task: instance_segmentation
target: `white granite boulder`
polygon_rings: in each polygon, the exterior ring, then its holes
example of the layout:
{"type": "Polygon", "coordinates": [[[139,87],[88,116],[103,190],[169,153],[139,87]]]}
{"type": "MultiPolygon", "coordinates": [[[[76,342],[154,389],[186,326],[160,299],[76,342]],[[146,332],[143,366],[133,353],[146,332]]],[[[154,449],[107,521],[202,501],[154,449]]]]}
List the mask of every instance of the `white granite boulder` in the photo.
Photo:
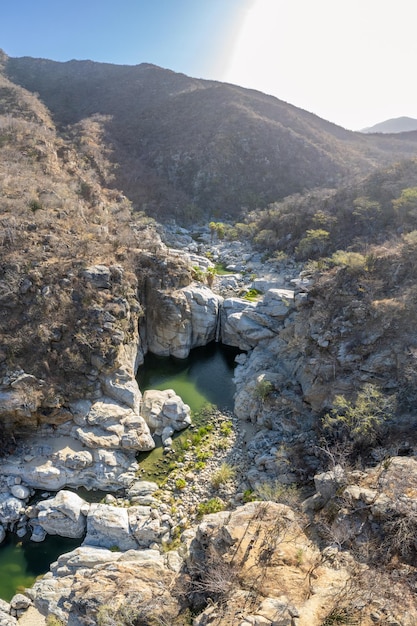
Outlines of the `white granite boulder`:
{"type": "Polygon", "coordinates": [[[155,390],[148,390],[143,393],[141,412],[152,433],[161,436],[165,428],[170,427],[176,431],[182,430],[191,424],[190,409],[175,392],[173,389],[163,391],[155,390]]]}
{"type": "Polygon", "coordinates": [[[9,493],[0,493],[0,523],[5,526],[12,524],[20,519],[21,514],[24,512],[24,507],[23,502],[19,499],[13,496],[9,493]]]}
{"type": "Polygon", "coordinates": [[[174,292],[168,293],[161,290],[154,290],[148,303],[146,319],[148,347],[152,353],[162,356],[174,356],[178,358],[186,358],[192,348],[205,345],[216,338],[218,327],[219,314],[223,298],[213,292],[204,285],[190,285],[174,292]]]}
{"type": "Polygon", "coordinates": [[[134,549],[138,547],[137,543],[130,531],[128,509],[102,504],[93,503],[90,507],[87,518],[87,533],[83,543],[86,546],[94,546],[123,551],[134,549]]]}
{"type": "Polygon", "coordinates": [[[37,520],[39,524],[48,534],[74,538],[79,538],[84,535],[86,528],[86,514],[90,505],[76,494],[70,491],[62,490],[53,498],[41,501],[37,505],[39,512],[37,520]]]}

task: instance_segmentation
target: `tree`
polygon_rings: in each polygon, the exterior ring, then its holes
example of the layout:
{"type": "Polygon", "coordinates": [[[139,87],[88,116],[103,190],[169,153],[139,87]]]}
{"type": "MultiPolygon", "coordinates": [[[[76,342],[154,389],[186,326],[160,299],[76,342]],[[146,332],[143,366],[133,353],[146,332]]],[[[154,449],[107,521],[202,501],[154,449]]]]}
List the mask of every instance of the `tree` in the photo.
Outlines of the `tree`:
{"type": "Polygon", "coordinates": [[[356,445],[374,444],[382,433],[383,428],[394,413],[396,397],[384,395],[374,385],[367,383],[358,394],[354,404],[341,395],[335,397],[331,411],[324,416],[322,423],[324,431],[336,440],[349,441],[356,445]]]}
{"type": "Polygon", "coordinates": [[[298,257],[302,259],[317,258],[323,255],[328,247],[330,233],[323,229],[308,229],[306,233],[305,237],[301,239],[295,251],[298,257]]]}
{"type": "Polygon", "coordinates": [[[417,225],[417,187],[412,187],[410,188],[406,188],[402,190],[400,197],[392,201],[393,206],[397,214],[401,224],[404,227],[408,230],[413,230],[417,225]]]}

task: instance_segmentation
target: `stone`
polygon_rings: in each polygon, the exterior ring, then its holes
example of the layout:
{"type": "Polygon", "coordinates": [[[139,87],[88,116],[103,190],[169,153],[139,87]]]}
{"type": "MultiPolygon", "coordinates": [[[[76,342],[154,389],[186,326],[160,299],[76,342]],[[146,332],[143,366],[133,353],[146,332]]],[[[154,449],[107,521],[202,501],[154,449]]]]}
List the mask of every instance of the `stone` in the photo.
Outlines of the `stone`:
{"type": "Polygon", "coordinates": [[[155,390],[148,390],[144,392],[142,400],[141,412],[152,433],[161,436],[165,428],[169,427],[176,431],[182,430],[191,424],[190,409],[175,392],[173,389],[163,391],[155,390]]]}
{"type": "Polygon", "coordinates": [[[87,518],[87,533],[83,543],[86,546],[95,546],[124,551],[137,548],[137,543],[130,532],[128,511],[126,509],[109,505],[92,503],[87,518]]]}
{"type": "Polygon", "coordinates": [[[141,397],[141,394],[137,382],[130,372],[119,368],[119,370],[112,372],[111,375],[100,375],[100,380],[105,394],[106,394],[112,399],[117,401],[121,405],[125,405],[138,414],[141,397]]]}
{"type": "Polygon", "coordinates": [[[159,487],[157,483],[150,481],[135,481],[129,488],[127,494],[129,498],[140,496],[145,496],[150,495],[159,489],[159,487]]]}
{"type": "Polygon", "coordinates": [[[76,494],[70,491],[61,490],[54,498],[41,501],[37,505],[39,512],[37,520],[40,526],[50,535],[57,535],[65,537],[79,538],[84,535],[86,528],[86,519],[84,513],[86,510],[87,503],[76,494]]]}
{"type": "Polygon", "coordinates": [[[31,491],[27,486],[25,486],[20,484],[16,484],[11,487],[11,492],[13,496],[21,500],[25,500],[30,497],[31,491]]]}
{"type": "Polygon", "coordinates": [[[314,476],[314,480],[316,491],[319,492],[326,501],[333,497],[339,489],[342,486],[346,485],[346,478],[344,470],[340,465],[336,465],[334,469],[314,476]]]}
{"type": "Polygon", "coordinates": [[[44,541],[45,538],[47,533],[46,532],[38,523],[31,522],[31,526],[32,530],[30,540],[38,543],[44,541]]]}
{"type": "Polygon", "coordinates": [[[109,267],[102,265],[95,265],[89,267],[82,271],[82,275],[86,281],[92,284],[92,286],[98,289],[109,289],[110,285],[111,273],[109,267]]]}
{"type": "Polygon", "coordinates": [[[19,593],[15,595],[14,595],[10,601],[10,607],[14,610],[22,610],[22,609],[26,610],[32,603],[32,601],[26,596],[20,593],[19,593]]]}
{"type": "MultiPolygon", "coordinates": [[[[96,547],[82,546],[71,552],[61,555],[51,569],[52,573],[35,582],[31,591],[36,606],[45,615],[56,615],[63,623],[76,625],[84,623],[86,614],[91,623],[98,623],[97,612],[99,607],[104,606],[117,607],[121,602],[132,609],[132,602],[139,602],[147,611],[148,616],[158,615],[162,611],[163,622],[174,624],[181,608],[170,590],[176,587],[177,572],[168,567],[168,557],[155,550],[129,550],[125,552],[113,552],[107,549],[96,547]]],[[[173,562],[175,558],[170,556],[169,561],[173,562]]]]}
{"type": "Polygon", "coordinates": [[[132,533],[135,538],[138,545],[142,548],[149,548],[154,543],[158,543],[163,532],[163,529],[159,517],[151,518],[151,508],[140,506],[138,507],[132,507],[128,508],[129,524],[132,533]],[[147,510],[144,515],[144,509],[148,508],[147,510]]]}
{"type": "Polygon", "coordinates": [[[161,356],[174,356],[178,358],[186,358],[192,348],[204,345],[217,338],[219,313],[223,298],[204,285],[190,285],[170,293],[160,290],[153,290],[148,306],[146,321],[148,345],[150,351],[161,356]]]}
{"type": "Polygon", "coordinates": [[[5,526],[6,526],[19,520],[20,517],[24,510],[23,504],[21,500],[13,496],[8,493],[0,493],[0,523],[5,526]]]}

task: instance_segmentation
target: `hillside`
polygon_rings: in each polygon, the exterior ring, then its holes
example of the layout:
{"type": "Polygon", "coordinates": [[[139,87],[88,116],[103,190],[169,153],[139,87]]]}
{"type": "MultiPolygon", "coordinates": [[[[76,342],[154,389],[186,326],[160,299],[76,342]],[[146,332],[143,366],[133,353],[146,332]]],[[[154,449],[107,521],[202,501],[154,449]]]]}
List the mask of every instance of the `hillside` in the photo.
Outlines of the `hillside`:
{"type": "MultiPolygon", "coordinates": [[[[33,428],[39,421],[51,419],[51,413],[71,397],[94,393],[95,377],[91,375],[93,355],[109,365],[115,361],[121,337],[137,334],[135,323],[140,308],[137,298],[138,283],[157,270],[157,259],[154,255],[153,269],[149,267],[149,259],[142,257],[144,249],[155,249],[158,238],[151,223],[140,214],[133,215],[131,204],[119,191],[107,188],[101,182],[111,176],[111,166],[100,143],[100,121],[79,124],[74,130],[76,136],[64,138],[58,133],[49,112],[37,97],[0,74],[0,240],[1,250],[0,277],[0,381],[10,382],[10,373],[22,371],[22,367],[40,382],[36,388],[27,390],[27,407],[3,406],[2,426],[17,428],[33,428]],[[87,278],[89,268],[104,263],[112,268],[105,292],[98,292],[87,278]],[[41,406],[43,411],[33,421],[32,411],[41,406]],[[104,336],[102,326],[106,319],[110,323],[104,336]]],[[[0,390],[0,398],[7,403],[7,395],[0,390]]],[[[173,265],[170,276],[175,277],[176,270],[173,265]]]]}
{"type": "MultiPolygon", "coordinates": [[[[85,62],[56,63],[33,59],[11,59],[0,53],[0,544],[10,530],[40,542],[47,534],[84,539],[83,546],[60,558],[26,595],[51,624],[170,624],[180,626],[274,624],[306,626],[416,624],[417,440],[415,424],[416,376],[417,132],[397,137],[351,133],[274,98],[230,85],[192,79],[151,65],[123,67],[85,62]],[[240,350],[233,375],[236,391],[233,416],[207,407],[205,425],[194,424],[174,443],[174,431],[190,425],[183,401],[168,391],[142,397],[135,374],[146,353],[183,359],[193,349],[216,341],[240,350]],[[160,434],[164,445],[157,485],[137,456],[151,450],[160,434]],[[106,492],[100,503],[83,501],[72,491],[79,487],[106,492]],[[159,225],[153,217],[192,223],[188,230],[175,224],[159,225]],[[208,215],[231,223],[195,224],[208,215]],[[213,261],[230,270],[217,276],[213,261]]],[[[15,604],[0,601],[0,622],[17,626],[15,604]]]]}
{"type": "Polygon", "coordinates": [[[249,209],[261,207],[289,195],[321,186],[336,187],[345,180],[369,171],[378,164],[417,154],[417,137],[399,138],[369,137],[348,131],[273,97],[232,85],[196,79],[151,65],[121,66],[83,61],[59,63],[42,59],[8,58],[5,65],[8,77],[32,92],[38,93],[61,130],[99,113],[103,130],[103,143],[110,149],[109,157],[116,166],[114,185],[123,190],[136,208],[160,219],[176,218],[185,223],[204,217],[234,218],[249,209]]]}

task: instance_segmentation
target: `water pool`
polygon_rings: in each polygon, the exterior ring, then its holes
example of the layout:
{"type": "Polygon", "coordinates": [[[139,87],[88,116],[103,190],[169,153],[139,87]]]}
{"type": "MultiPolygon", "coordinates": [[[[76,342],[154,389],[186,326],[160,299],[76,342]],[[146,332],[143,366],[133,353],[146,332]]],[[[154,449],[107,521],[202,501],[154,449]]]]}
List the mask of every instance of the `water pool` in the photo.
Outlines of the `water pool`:
{"type": "Polygon", "coordinates": [[[213,342],[203,347],[193,349],[187,359],[179,359],[172,357],[158,357],[152,354],[146,355],[144,363],[138,370],[137,378],[140,390],[155,389],[163,390],[172,388],[190,407],[193,413],[200,411],[202,407],[208,403],[215,405],[221,410],[233,411],[235,386],[233,382],[233,373],[235,365],[235,358],[239,351],[235,348],[213,342]]]}
{"type": "Polygon", "coordinates": [[[0,599],[8,601],[23,588],[32,586],[38,576],[46,573],[49,569],[51,563],[55,561],[62,554],[70,551],[81,545],[82,539],[71,539],[48,535],[44,541],[39,543],[30,541],[29,536],[21,538],[9,532],[0,548],[0,599]]]}

